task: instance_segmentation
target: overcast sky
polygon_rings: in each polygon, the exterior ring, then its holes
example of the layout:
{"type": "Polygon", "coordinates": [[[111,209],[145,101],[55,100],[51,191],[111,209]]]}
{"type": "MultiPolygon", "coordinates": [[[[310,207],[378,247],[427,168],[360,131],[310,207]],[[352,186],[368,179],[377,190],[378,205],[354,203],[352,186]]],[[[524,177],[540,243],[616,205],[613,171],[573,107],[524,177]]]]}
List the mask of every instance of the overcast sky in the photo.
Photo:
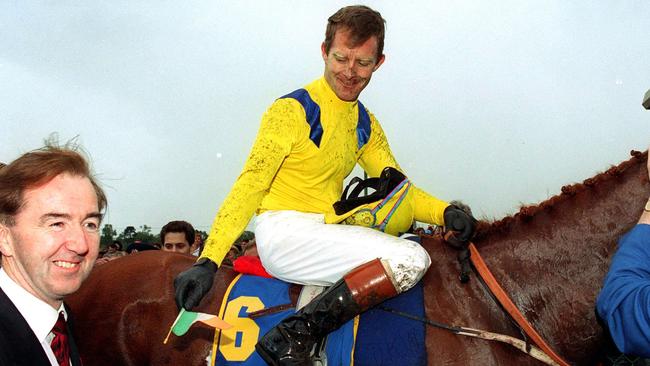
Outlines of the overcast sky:
{"type": "MultiPolygon", "coordinates": [[[[92,158],[94,167],[109,196],[109,210],[105,222],[118,227],[148,225],[156,231],[169,220],[184,219],[207,231],[218,208],[242,168],[258,128],[261,115],[273,100],[321,76],[324,68],[320,53],[327,17],[349,2],[333,1],[59,1],[0,0],[0,161],[8,162],[25,152],[38,147],[51,132],[58,132],[61,141],[77,136],[92,158]]],[[[386,60],[360,98],[382,123],[396,158],[417,185],[445,200],[463,199],[479,218],[496,219],[515,212],[521,204],[536,203],[560,192],[561,186],[583,180],[629,157],[629,150],[645,150],[650,142],[650,112],[641,107],[642,96],[650,87],[650,1],[445,1],[365,1],[387,18],[386,60]]]]}

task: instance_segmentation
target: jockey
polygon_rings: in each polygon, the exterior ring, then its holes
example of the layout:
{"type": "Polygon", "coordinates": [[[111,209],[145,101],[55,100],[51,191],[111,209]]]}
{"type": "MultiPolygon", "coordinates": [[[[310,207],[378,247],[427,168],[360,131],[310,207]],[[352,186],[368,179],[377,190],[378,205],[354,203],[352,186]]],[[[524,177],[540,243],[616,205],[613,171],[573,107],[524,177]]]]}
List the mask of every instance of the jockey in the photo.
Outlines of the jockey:
{"type": "MultiPolygon", "coordinates": [[[[329,18],[324,42],[320,45],[325,66],[324,76],[296,91],[276,100],[263,116],[259,133],[242,172],[216,215],[202,255],[191,268],[181,273],[174,281],[177,305],[186,309],[195,307],[211,287],[215,272],[233,243],[256,213],[255,231],[259,255],[263,265],[270,274],[287,282],[332,286],[311,302],[263,336],[256,348],[261,357],[271,365],[300,365],[309,363],[311,350],[317,341],[363,311],[414,286],[423,276],[431,263],[427,252],[417,243],[366,227],[326,223],[325,216],[330,214],[341,193],[344,180],[358,162],[370,177],[378,177],[387,166],[402,171],[395,160],[379,122],[357,99],[372,75],[383,63],[384,20],[379,13],[365,6],[349,6],[341,9],[329,18]]],[[[468,241],[474,233],[474,219],[463,211],[412,186],[412,218],[427,223],[446,226],[458,232],[460,241],[468,241]]]]}

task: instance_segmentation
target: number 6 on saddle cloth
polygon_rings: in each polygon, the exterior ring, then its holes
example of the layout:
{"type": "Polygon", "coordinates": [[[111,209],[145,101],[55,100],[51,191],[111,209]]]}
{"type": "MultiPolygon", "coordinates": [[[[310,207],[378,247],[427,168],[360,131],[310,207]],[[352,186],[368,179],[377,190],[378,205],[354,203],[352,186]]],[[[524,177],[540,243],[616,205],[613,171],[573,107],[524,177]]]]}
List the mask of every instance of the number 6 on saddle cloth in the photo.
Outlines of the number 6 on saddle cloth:
{"type": "Polygon", "coordinates": [[[392,167],[385,167],[379,178],[370,178],[363,180],[358,177],[353,178],[344,190],[341,199],[333,204],[334,212],[325,215],[325,223],[339,223],[369,227],[396,236],[408,231],[412,224],[414,213],[412,192],[410,189],[412,184],[404,174],[392,167]],[[359,195],[369,187],[375,191],[365,196],[359,195]],[[351,188],[356,184],[355,188],[348,194],[351,188]]]}

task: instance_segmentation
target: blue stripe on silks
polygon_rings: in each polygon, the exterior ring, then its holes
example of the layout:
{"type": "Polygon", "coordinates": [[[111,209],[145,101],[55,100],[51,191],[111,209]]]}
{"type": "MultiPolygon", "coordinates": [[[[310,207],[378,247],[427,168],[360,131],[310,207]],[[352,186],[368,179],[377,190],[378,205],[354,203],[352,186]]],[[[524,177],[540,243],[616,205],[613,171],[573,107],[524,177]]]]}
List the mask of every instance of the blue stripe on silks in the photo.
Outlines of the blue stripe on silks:
{"type": "Polygon", "coordinates": [[[358,100],[358,114],[359,114],[357,127],[357,131],[358,149],[360,149],[368,142],[370,135],[371,131],[370,124],[370,118],[365,108],[362,103],[358,100]]]}
{"type": "Polygon", "coordinates": [[[280,98],[280,99],[287,98],[292,98],[298,101],[302,106],[305,112],[307,121],[310,126],[310,140],[319,148],[323,132],[322,125],[320,119],[320,107],[311,98],[308,92],[304,89],[299,89],[280,98]]]}

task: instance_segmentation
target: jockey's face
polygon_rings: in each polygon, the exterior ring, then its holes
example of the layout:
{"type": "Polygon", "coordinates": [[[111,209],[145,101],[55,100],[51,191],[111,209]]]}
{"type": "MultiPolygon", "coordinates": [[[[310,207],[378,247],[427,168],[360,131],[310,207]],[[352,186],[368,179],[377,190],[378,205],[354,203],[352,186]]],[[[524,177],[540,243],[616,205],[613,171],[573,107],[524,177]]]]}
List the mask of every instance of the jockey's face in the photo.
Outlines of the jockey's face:
{"type": "Polygon", "coordinates": [[[98,208],[97,197],[89,178],[63,174],[42,185],[23,191],[24,205],[14,218],[15,223],[11,226],[0,225],[0,248],[3,256],[2,267],[11,279],[33,295],[57,309],[64,297],[76,291],[90,272],[99,250],[99,229],[101,218],[98,208]]]}
{"type": "Polygon", "coordinates": [[[323,59],[325,63],[325,67],[324,76],[327,82],[339,99],[346,101],[355,101],[363,90],[368,84],[374,71],[380,67],[384,60],[384,55],[377,56],[377,39],[374,35],[361,44],[356,46],[352,45],[351,38],[348,30],[344,28],[336,32],[330,48],[329,53],[326,53],[324,42],[321,47],[323,59]]]}

